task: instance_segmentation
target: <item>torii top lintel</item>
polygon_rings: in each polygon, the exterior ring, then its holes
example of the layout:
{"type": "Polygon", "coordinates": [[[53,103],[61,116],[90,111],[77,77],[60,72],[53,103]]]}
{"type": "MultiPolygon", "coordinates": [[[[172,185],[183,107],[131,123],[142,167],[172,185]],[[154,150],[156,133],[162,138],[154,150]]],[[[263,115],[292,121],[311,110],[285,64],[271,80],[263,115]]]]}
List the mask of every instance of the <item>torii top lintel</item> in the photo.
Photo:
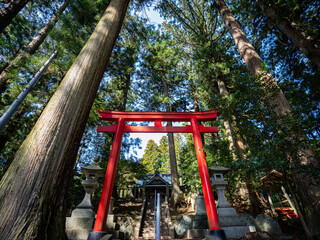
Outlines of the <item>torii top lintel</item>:
{"type": "MultiPolygon", "coordinates": [[[[121,119],[128,122],[137,121],[155,121],[155,127],[147,126],[135,126],[125,125],[124,129],[123,131],[127,133],[138,133],[136,132],[145,133],[192,133],[192,125],[180,126],[162,126],[162,121],[181,122],[188,122],[195,121],[198,126],[198,121],[202,122],[215,120],[217,117],[217,111],[195,112],[190,112],[186,113],[180,112],[125,112],[110,111],[106,110],[104,111],[99,111],[100,117],[101,120],[110,121],[117,121],[117,122],[121,119]]],[[[113,124],[112,126],[99,126],[97,129],[98,132],[117,132],[117,124],[113,124]]],[[[218,132],[218,127],[210,127],[199,125],[199,131],[203,133],[209,133],[218,132]]]]}
{"type": "Polygon", "coordinates": [[[103,110],[105,111],[99,111],[100,119],[107,121],[117,121],[120,117],[128,121],[158,121],[156,120],[165,121],[171,121],[182,122],[191,121],[192,117],[202,122],[216,120],[217,116],[217,111],[214,110],[202,112],[122,112],[103,110]]]}

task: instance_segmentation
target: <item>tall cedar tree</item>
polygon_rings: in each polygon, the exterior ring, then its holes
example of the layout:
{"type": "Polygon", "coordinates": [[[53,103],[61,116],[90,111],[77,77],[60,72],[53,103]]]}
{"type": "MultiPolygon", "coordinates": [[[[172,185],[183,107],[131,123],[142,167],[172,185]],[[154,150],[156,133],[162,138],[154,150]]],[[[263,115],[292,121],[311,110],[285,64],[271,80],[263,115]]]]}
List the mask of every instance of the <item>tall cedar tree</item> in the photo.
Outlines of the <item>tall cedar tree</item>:
{"type": "Polygon", "coordinates": [[[258,5],[266,16],[271,19],[278,29],[280,29],[293,43],[295,45],[319,68],[320,68],[320,50],[312,39],[296,28],[296,24],[288,19],[288,17],[279,16],[276,11],[276,9],[269,4],[266,4],[264,0],[256,0],[257,5],[258,5]]]}
{"type": "MultiPolygon", "coordinates": [[[[179,186],[178,170],[177,165],[176,154],[175,150],[174,137],[173,133],[168,133],[169,153],[170,160],[171,178],[172,186],[171,201],[173,205],[174,206],[175,206],[181,197],[182,192],[179,186]]],[[[165,77],[163,79],[164,94],[165,98],[169,98],[168,87],[165,77]]],[[[166,109],[167,112],[171,112],[170,104],[169,103],[165,103],[166,109]]],[[[168,122],[166,126],[172,126],[172,122],[168,122]]]]}
{"type": "Polygon", "coordinates": [[[24,7],[29,1],[30,0],[9,0],[7,4],[1,9],[0,10],[0,33],[2,33],[5,28],[10,24],[13,19],[24,7]]]}
{"type": "Polygon", "coordinates": [[[0,183],[0,239],[65,239],[64,226],[64,212],[66,195],[77,152],[87,119],[114,45],[120,31],[127,8],[129,0],[112,0],[108,6],[97,26],[64,78],[28,136],[21,146],[8,170],[0,183]]]}
{"type": "MultiPolygon", "coordinates": [[[[248,40],[245,34],[241,29],[239,24],[236,20],[223,0],[215,0],[216,5],[229,31],[232,36],[239,51],[247,66],[249,71],[252,75],[257,77],[257,81],[262,84],[262,88],[268,87],[269,88],[278,89],[274,96],[271,100],[265,95],[266,102],[274,108],[272,110],[275,117],[287,116],[291,117],[292,110],[284,94],[271,74],[266,71],[262,66],[262,60],[248,40]]],[[[315,151],[311,148],[305,148],[299,149],[298,158],[294,157],[291,158],[291,163],[293,168],[295,183],[297,184],[302,202],[306,212],[306,217],[309,224],[309,228],[313,235],[319,235],[320,211],[320,190],[319,177],[318,179],[311,173],[304,170],[307,169],[311,169],[315,171],[320,170],[320,162],[315,156],[315,151]]],[[[295,141],[294,139],[307,142],[307,136],[300,131],[292,131],[289,141],[295,141]]]]}
{"type": "MultiPolygon", "coordinates": [[[[180,1],[178,5],[171,1],[163,1],[163,10],[167,9],[172,12],[167,16],[168,20],[172,17],[176,18],[184,27],[182,32],[184,32],[182,42],[186,43],[188,47],[186,48],[192,48],[194,56],[201,51],[198,49],[205,49],[206,54],[201,56],[200,61],[195,58],[195,62],[208,62],[209,65],[213,61],[215,65],[226,61],[226,57],[221,53],[225,50],[217,50],[216,44],[220,46],[220,49],[225,46],[222,44],[217,44],[217,42],[225,32],[225,29],[218,30],[219,23],[209,4],[205,1],[200,1],[191,3],[188,1],[180,1]],[[208,48],[208,43],[211,46],[208,48]]],[[[234,160],[237,160],[237,156],[233,151],[234,147],[238,152],[241,159],[245,159],[245,146],[239,135],[234,136],[235,131],[231,128],[236,128],[234,120],[232,123],[233,127],[228,121],[224,121],[224,125],[233,155],[234,160]]],[[[199,74],[206,75],[206,71],[210,78],[210,84],[217,84],[221,96],[228,97],[227,89],[226,88],[221,75],[216,72],[208,74],[211,68],[206,64],[204,64],[206,69],[201,69],[199,74]],[[217,76],[212,78],[211,77],[217,75],[217,76]]],[[[196,97],[197,87],[193,79],[191,77],[189,80],[194,106],[196,112],[200,111],[198,95],[196,97]]],[[[237,196],[237,199],[248,199],[245,193],[249,191],[242,188],[246,187],[244,183],[238,186],[243,189],[239,189],[238,193],[243,193],[242,196],[237,196]]],[[[179,36],[179,32],[173,32],[173,34],[179,36]]],[[[221,112],[222,116],[224,117],[224,112],[221,112]]],[[[212,98],[208,101],[213,102],[212,98]]],[[[204,76],[202,79],[206,79],[204,76]]]]}
{"type": "Polygon", "coordinates": [[[53,28],[57,22],[59,17],[63,12],[67,6],[70,0],[66,0],[61,6],[56,13],[50,20],[47,25],[44,26],[38,33],[35,37],[35,38],[31,40],[25,48],[24,51],[17,55],[3,70],[0,75],[0,94],[4,92],[8,83],[9,77],[8,79],[8,75],[9,71],[13,69],[18,67],[18,62],[23,60],[27,58],[26,52],[27,53],[31,55],[34,54],[39,47],[44,41],[49,33],[53,28]]]}

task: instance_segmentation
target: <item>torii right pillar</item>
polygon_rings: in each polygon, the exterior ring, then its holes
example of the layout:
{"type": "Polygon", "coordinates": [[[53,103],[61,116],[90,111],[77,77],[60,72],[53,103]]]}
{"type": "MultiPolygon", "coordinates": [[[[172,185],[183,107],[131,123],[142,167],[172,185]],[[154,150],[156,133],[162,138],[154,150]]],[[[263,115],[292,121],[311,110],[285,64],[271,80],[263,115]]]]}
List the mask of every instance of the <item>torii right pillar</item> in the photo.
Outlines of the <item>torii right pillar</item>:
{"type": "Polygon", "coordinates": [[[215,240],[227,240],[225,233],[220,227],[220,226],[214,199],[211,184],[204,152],[203,145],[201,138],[198,122],[196,118],[192,118],[191,121],[193,137],[194,137],[195,148],[201,180],[202,184],[203,192],[206,208],[208,218],[209,228],[209,233],[206,237],[206,239],[215,240]]]}

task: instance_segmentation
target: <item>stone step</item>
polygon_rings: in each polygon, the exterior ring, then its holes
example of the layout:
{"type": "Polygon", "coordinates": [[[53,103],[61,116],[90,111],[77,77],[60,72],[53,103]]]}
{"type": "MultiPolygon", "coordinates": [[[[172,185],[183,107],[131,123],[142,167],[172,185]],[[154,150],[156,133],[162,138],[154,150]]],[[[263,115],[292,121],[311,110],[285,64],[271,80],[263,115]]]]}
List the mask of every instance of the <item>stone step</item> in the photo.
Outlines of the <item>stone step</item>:
{"type": "Polygon", "coordinates": [[[237,215],[237,217],[233,216],[219,216],[219,222],[221,227],[227,227],[242,226],[246,226],[247,224],[247,219],[246,217],[241,215],[237,215]]]}
{"type": "Polygon", "coordinates": [[[244,236],[244,234],[250,232],[249,226],[235,226],[231,227],[221,227],[222,230],[224,230],[227,238],[239,238],[244,236]]]}
{"type": "Polygon", "coordinates": [[[92,218],[74,217],[67,217],[66,220],[66,229],[89,229],[93,228],[94,219],[92,218]]]}
{"type": "MultiPolygon", "coordinates": [[[[166,240],[182,240],[180,239],[171,238],[170,236],[161,236],[161,239],[166,240]]],[[[155,240],[155,238],[149,238],[139,237],[138,240],[155,240]]],[[[205,238],[203,238],[184,238],[184,240],[201,240],[205,238]]]]}
{"type": "Polygon", "coordinates": [[[106,229],[109,230],[119,230],[120,229],[120,225],[118,223],[114,222],[107,222],[106,225],[106,229]]]}
{"type": "Polygon", "coordinates": [[[187,231],[187,234],[186,238],[189,239],[197,239],[206,238],[204,237],[208,234],[208,230],[206,229],[191,229],[187,231]]]}
{"type": "MultiPolygon", "coordinates": [[[[154,239],[153,240],[156,238],[153,236],[147,236],[149,235],[140,237],[138,238],[142,240],[150,239],[154,239]]],[[[160,236],[160,239],[167,240],[173,240],[173,238],[169,236],[160,236]]]]}
{"type": "Polygon", "coordinates": [[[93,230],[83,229],[69,229],[66,231],[68,239],[71,240],[87,240],[89,235],[89,233],[93,230]]]}
{"type": "Polygon", "coordinates": [[[118,230],[106,230],[107,234],[112,234],[114,240],[115,239],[124,239],[124,233],[118,230]]]}
{"type": "MultiPolygon", "coordinates": [[[[231,239],[236,238],[240,238],[244,236],[244,234],[250,232],[255,231],[255,229],[250,229],[250,227],[248,226],[235,226],[231,227],[221,227],[221,229],[225,231],[226,237],[231,239]]],[[[208,230],[206,229],[191,229],[187,231],[187,236],[186,234],[187,239],[204,238],[208,234],[208,230]]]]}

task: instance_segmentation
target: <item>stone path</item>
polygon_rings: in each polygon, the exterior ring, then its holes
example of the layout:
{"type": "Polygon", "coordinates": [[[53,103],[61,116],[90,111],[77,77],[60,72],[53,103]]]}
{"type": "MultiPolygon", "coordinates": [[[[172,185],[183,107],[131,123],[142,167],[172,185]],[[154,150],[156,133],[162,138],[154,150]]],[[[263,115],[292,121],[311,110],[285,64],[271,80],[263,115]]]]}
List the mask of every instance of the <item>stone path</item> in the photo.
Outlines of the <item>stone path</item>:
{"type": "MultiPolygon", "coordinates": [[[[145,218],[142,224],[142,236],[139,237],[139,240],[153,240],[155,239],[154,226],[154,199],[149,199],[146,204],[146,211],[145,218]]],[[[169,230],[170,232],[169,220],[167,216],[167,203],[164,198],[161,198],[161,208],[160,212],[161,216],[160,229],[161,239],[166,240],[173,240],[175,239],[170,236],[169,230]]],[[[192,240],[201,240],[201,238],[192,238],[192,240]]]]}
{"type": "MultiPolygon", "coordinates": [[[[141,240],[151,239],[155,239],[154,226],[154,199],[148,199],[146,205],[146,213],[145,218],[143,222],[142,229],[142,235],[141,240]]],[[[161,210],[160,211],[161,214],[160,219],[161,217],[160,227],[161,239],[173,239],[169,236],[169,232],[168,219],[166,215],[166,203],[163,197],[160,201],[161,207],[160,205],[161,210]]]]}

